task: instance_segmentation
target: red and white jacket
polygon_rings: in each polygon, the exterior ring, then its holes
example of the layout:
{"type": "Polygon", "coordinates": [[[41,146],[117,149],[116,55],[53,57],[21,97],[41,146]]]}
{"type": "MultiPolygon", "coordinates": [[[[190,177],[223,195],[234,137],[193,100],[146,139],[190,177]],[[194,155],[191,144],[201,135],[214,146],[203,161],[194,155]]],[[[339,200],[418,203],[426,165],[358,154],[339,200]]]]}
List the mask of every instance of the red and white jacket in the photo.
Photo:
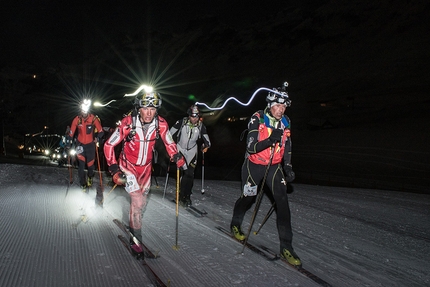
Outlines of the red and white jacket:
{"type": "Polygon", "coordinates": [[[118,164],[115,154],[114,148],[116,146],[124,141],[124,145],[121,153],[120,158],[127,161],[131,164],[141,166],[149,164],[152,162],[154,148],[157,137],[161,138],[171,159],[178,151],[169,130],[168,124],[165,119],[160,116],[156,116],[152,122],[148,124],[142,124],[140,120],[136,119],[135,135],[131,137],[130,133],[133,131],[132,124],[132,115],[129,115],[124,117],[119,125],[104,145],[104,152],[108,165],[118,164]]]}

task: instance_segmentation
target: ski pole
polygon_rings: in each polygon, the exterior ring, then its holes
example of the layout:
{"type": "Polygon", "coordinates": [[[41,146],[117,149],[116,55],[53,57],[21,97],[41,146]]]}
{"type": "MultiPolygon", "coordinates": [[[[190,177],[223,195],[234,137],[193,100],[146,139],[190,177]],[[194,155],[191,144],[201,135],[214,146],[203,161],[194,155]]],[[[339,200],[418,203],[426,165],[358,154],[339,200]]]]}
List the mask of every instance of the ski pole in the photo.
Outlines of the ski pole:
{"type": "Polygon", "coordinates": [[[178,241],[178,229],[179,211],[179,202],[180,176],[180,170],[178,166],[177,170],[177,174],[176,189],[176,229],[175,246],[173,246],[173,249],[178,250],[179,250],[178,241]]]}
{"type": "Polygon", "coordinates": [[[257,195],[257,198],[256,203],[248,231],[244,241],[242,251],[241,253],[243,254],[250,234],[252,229],[253,224],[255,220],[264,192],[264,185],[273,159],[275,148],[276,147],[272,147],[269,162],[266,169],[262,182],[262,184],[260,190],[257,195]]]}
{"type": "Polygon", "coordinates": [[[102,176],[100,166],[100,161],[98,149],[99,146],[97,142],[96,145],[96,153],[98,164],[98,169],[100,181],[100,186],[102,190],[103,193],[103,191],[102,176]]]}
{"type": "Polygon", "coordinates": [[[103,204],[104,201],[109,195],[117,186],[117,184],[115,184],[105,197],[101,200],[100,204],[103,204]]]}
{"type": "Polygon", "coordinates": [[[71,157],[69,153],[68,154],[68,161],[69,177],[69,183],[72,184],[73,182],[73,172],[71,162],[71,157]]]}
{"type": "Polygon", "coordinates": [[[167,169],[166,179],[165,184],[163,195],[163,200],[165,197],[166,191],[168,182],[170,167],[170,162],[168,162],[167,169]]]}
{"type": "Polygon", "coordinates": [[[204,186],[204,156],[205,152],[202,152],[202,183],[201,194],[204,194],[205,193],[204,186]]]}
{"type": "Polygon", "coordinates": [[[257,235],[266,222],[270,217],[274,211],[275,210],[274,206],[275,208],[275,202],[274,202],[268,212],[260,225],[260,226],[257,231],[254,231],[254,235],[257,235]]]}

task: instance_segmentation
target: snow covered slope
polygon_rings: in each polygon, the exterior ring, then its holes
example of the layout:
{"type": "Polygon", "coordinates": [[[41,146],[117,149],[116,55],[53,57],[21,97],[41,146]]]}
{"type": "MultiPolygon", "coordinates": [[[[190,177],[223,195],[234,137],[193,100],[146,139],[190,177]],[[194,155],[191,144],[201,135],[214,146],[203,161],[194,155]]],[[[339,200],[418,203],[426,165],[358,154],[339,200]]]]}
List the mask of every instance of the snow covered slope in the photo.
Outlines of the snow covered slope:
{"type": "MultiPolygon", "coordinates": [[[[154,286],[141,265],[127,251],[116,236],[123,232],[111,221],[116,218],[128,223],[129,198],[124,189],[116,187],[112,192],[104,178],[105,199],[103,208],[94,205],[95,188],[85,195],[75,183],[68,188],[68,171],[64,168],[0,164],[0,280],[0,286],[154,286]]],[[[295,249],[301,258],[305,268],[333,286],[424,286],[430,284],[429,268],[430,236],[429,195],[373,190],[322,187],[296,184],[293,193],[289,195],[293,221],[295,249]]],[[[234,203],[240,192],[240,183],[228,181],[205,181],[205,195],[200,194],[201,182],[196,179],[193,197],[193,206],[208,212],[206,217],[198,218],[180,207],[178,231],[176,238],[176,205],[170,200],[174,197],[175,179],[171,177],[163,200],[164,186],[153,185],[146,210],[143,215],[143,239],[147,246],[159,254],[159,259],[147,259],[147,263],[167,285],[174,286],[320,286],[280,261],[269,261],[248,249],[241,255],[242,246],[216,229],[218,225],[228,228],[234,203]],[[174,250],[176,239],[180,249],[174,250]]],[[[275,222],[276,215],[272,216],[257,235],[251,234],[248,242],[278,251],[278,241],[275,222]]],[[[270,201],[264,197],[253,230],[257,228],[270,207],[270,201]]],[[[243,229],[247,231],[251,216],[252,208],[244,221],[243,229]]],[[[156,182],[164,185],[165,179],[160,176],[156,182]]]]}

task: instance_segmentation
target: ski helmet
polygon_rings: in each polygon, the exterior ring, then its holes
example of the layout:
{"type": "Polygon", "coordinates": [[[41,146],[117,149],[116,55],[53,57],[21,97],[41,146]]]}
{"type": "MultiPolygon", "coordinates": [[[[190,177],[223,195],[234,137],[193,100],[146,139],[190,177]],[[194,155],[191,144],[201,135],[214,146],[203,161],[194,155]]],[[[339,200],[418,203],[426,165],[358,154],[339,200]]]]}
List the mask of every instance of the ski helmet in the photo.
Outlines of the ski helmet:
{"type": "Polygon", "coordinates": [[[269,108],[278,103],[281,104],[285,104],[287,108],[291,106],[291,101],[286,90],[287,85],[289,84],[287,83],[281,88],[272,88],[273,92],[269,92],[266,98],[267,103],[269,108]]]}
{"type": "Polygon", "coordinates": [[[140,108],[145,107],[154,107],[158,109],[161,106],[162,102],[161,95],[153,90],[153,92],[146,93],[148,92],[143,92],[140,96],[136,97],[135,101],[135,105],[140,108]]]}
{"type": "Polygon", "coordinates": [[[195,105],[193,105],[188,109],[187,114],[191,117],[199,117],[200,115],[200,113],[198,107],[195,105]]]}

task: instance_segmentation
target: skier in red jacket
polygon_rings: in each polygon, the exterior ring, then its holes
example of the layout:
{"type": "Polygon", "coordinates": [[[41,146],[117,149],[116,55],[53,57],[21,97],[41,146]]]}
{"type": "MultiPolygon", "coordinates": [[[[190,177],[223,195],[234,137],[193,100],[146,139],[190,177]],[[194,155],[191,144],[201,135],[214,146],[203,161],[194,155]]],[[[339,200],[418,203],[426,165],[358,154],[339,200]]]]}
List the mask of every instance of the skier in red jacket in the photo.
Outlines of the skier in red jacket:
{"type": "Polygon", "coordinates": [[[95,166],[95,153],[96,143],[99,142],[103,135],[103,131],[100,119],[95,115],[88,113],[91,105],[91,100],[84,100],[81,105],[81,113],[73,119],[68,136],[68,142],[71,143],[75,134],[77,134],[76,147],[76,153],[79,165],[78,168],[78,174],[81,187],[86,191],[86,187],[91,187],[93,181],[95,166]],[[85,165],[87,165],[88,174],[85,177],[85,165]]]}
{"type": "Polygon", "coordinates": [[[165,119],[158,115],[157,110],[161,106],[162,100],[160,94],[154,91],[148,92],[146,91],[135,99],[135,108],[130,114],[124,117],[119,125],[104,145],[104,153],[114,182],[119,185],[124,185],[131,198],[130,213],[130,230],[137,238],[141,237],[142,217],[142,210],[146,206],[147,196],[150,189],[154,146],[157,138],[161,138],[172,161],[175,161],[179,168],[186,169],[186,164],[184,158],[178,151],[169,130],[168,124],[165,119]],[[115,155],[114,147],[124,142],[123,148],[117,161],[115,155]]]}

